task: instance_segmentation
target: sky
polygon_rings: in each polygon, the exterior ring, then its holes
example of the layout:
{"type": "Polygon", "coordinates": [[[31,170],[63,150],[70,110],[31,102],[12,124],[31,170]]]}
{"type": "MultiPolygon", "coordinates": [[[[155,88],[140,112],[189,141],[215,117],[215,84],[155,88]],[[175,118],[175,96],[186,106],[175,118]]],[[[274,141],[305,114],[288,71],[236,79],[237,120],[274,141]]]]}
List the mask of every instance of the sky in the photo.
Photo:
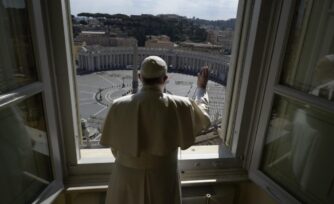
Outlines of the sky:
{"type": "Polygon", "coordinates": [[[160,14],[176,14],[190,18],[194,17],[203,19],[212,20],[226,20],[231,18],[235,18],[237,10],[238,0],[93,0],[70,0],[71,4],[71,13],[75,15],[82,12],[99,13],[106,13],[113,14],[120,13],[130,15],[151,14],[155,15],[160,14]]]}

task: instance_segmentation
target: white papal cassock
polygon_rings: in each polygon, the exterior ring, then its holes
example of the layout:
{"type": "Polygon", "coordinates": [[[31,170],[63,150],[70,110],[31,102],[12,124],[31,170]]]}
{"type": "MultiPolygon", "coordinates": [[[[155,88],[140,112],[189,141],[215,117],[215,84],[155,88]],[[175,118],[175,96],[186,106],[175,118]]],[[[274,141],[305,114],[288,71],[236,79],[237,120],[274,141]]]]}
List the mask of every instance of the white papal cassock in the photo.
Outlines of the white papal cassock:
{"type": "Polygon", "coordinates": [[[116,159],[107,194],[106,204],[176,204],[181,203],[181,198],[179,176],[177,168],[177,148],[185,149],[191,146],[194,142],[195,136],[203,129],[207,128],[210,124],[208,113],[208,97],[205,90],[198,88],[196,92],[196,97],[195,101],[185,97],[178,96],[162,93],[158,87],[152,86],[144,86],[139,93],[123,97],[114,101],[111,106],[104,125],[101,141],[102,145],[111,147],[114,155],[116,159]]]}

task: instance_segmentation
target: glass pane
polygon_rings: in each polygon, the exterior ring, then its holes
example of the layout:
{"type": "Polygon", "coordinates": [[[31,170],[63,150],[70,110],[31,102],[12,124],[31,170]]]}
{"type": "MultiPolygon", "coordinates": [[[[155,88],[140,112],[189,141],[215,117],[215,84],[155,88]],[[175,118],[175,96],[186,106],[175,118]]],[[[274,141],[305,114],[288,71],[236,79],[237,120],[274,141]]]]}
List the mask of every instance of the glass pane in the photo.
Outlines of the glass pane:
{"type": "Polygon", "coordinates": [[[299,102],[282,97],[276,96],[265,143],[261,167],[264,172],[293,194],[305,202],[312,203],[334,203],[330,201],[330,192],[333,192],[334,170],[333,156],[334,152],[333,145],[334,147],[334,114],[313,107],[299,102]]]}
{"type": "Polygon", "coordinates": [[[334,19],[333,11],[334,7],[334,1],[328,0],[324,1],[324,3],[320,3],[317,1],[305,0],[301,0],[297,8],[294,18],[283,65],[283,71],[281,81],[284,84],[314,95],[334,101],[334,19]]]}
{"type": "Polygon", "coordinates": [[[1,203],[31,203],[53,179],[48,146],[48,141],[42,104],[42,100],[41,95],[37,95],[23,101],[16,105],[0,110],[0,162],[1,160],[0,177],[1,203]]]}
{"type": "Polygon", "coordinates": [[[141,3],[137,0],[132,6],[114,1],[102,2],[95,3],[97,7],[92,8],[89,2],[85,2],[78,0],[71,0],[73,37],[73,55],[76,63],[78,99],[82,131],[80,142],[81,156],[88,162],[97,162],[114,161],[108,155],[100,160],[98,156],[111,151],[103,149],[100,144],[101,128],[109,109],[109,105],[117,98],[135,93],[137,88],[140,92],[142,85],[137,78],[137,72],[132,69],[139,67],[144,58],[150,55],[158,55],[167,62],[169,79],[166,85],[166,92],[170,94],[193,98],[196,88],[196,76],[201,67],[207,64],[210,68],[210,80],[207,87],[209,99],[209,113],[211,121],[211,127],[206,133],[196,138],[195,145],[179,154],[179,159],[197,159],[234,157],[224,143],[231,143],[231,138],[222,138],[220,134],[221,130],[221,122],[224,115],[225,90],[232,50],[232,44],[238,4],[238,0],[229,1],[225,3],[200,1],[196,2],[189,0],[180,0],[172,2],[165,0],[154,1],[154,5],[163,5],[157,6],[140,7],[141,3]]]}
{"type": "Polygon", "coordinates": [[[2,0],[0,3],[0,71],[0,94],[31,82],[37,79],[36,67],[33,49],[32,39],[29,20],[27,5],[26,1],[22,0],[2,0]]]}

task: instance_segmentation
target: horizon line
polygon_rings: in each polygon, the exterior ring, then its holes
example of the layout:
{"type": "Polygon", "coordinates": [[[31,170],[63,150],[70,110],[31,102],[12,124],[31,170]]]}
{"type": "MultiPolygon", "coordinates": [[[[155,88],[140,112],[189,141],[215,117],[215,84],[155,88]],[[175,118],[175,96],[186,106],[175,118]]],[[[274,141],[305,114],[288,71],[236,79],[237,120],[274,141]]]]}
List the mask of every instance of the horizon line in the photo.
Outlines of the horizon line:
{"type": "Polygon", "coordinates": [[[72,14],[72,13],[70,14],[78,17],[78,14],[82,13],[99,14],[118,15],[117,14],[125,15],[130,17],[131,16],[151,15],[155,16],[162,15],[176,15],[182,17],[184,17],[188,19],[193,19],[193,18],[201,20],[216,21],[222,20],[225,21],[233,19],[236,19],[236,17],[229,18],[225,19],[209,19],[199,18],[195,16],[192,17],[184,16],[178,14],[168,13],[152,14],[145,13],[137,14],[128,14],[120,13],[116,13],[110,14],[112,13],[96,12],[88,12],[82,11],[84,12],[79,12],[76,14],[72,14]]]}

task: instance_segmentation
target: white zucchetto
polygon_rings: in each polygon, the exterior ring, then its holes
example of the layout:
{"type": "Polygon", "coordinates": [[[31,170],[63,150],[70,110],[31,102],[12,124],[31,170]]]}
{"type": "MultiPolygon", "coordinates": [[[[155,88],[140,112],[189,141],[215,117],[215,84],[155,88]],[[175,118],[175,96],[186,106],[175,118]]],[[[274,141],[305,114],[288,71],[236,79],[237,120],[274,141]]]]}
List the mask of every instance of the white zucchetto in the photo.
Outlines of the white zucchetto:
{"type": "Polygon", "coordinates": [[[150,56],[146,58],[142,61],[140,73],[143,78],[157,78],[163,76],[167,74],[167,65],[165,61],[161,58],[157,56],[150,56]]]}

